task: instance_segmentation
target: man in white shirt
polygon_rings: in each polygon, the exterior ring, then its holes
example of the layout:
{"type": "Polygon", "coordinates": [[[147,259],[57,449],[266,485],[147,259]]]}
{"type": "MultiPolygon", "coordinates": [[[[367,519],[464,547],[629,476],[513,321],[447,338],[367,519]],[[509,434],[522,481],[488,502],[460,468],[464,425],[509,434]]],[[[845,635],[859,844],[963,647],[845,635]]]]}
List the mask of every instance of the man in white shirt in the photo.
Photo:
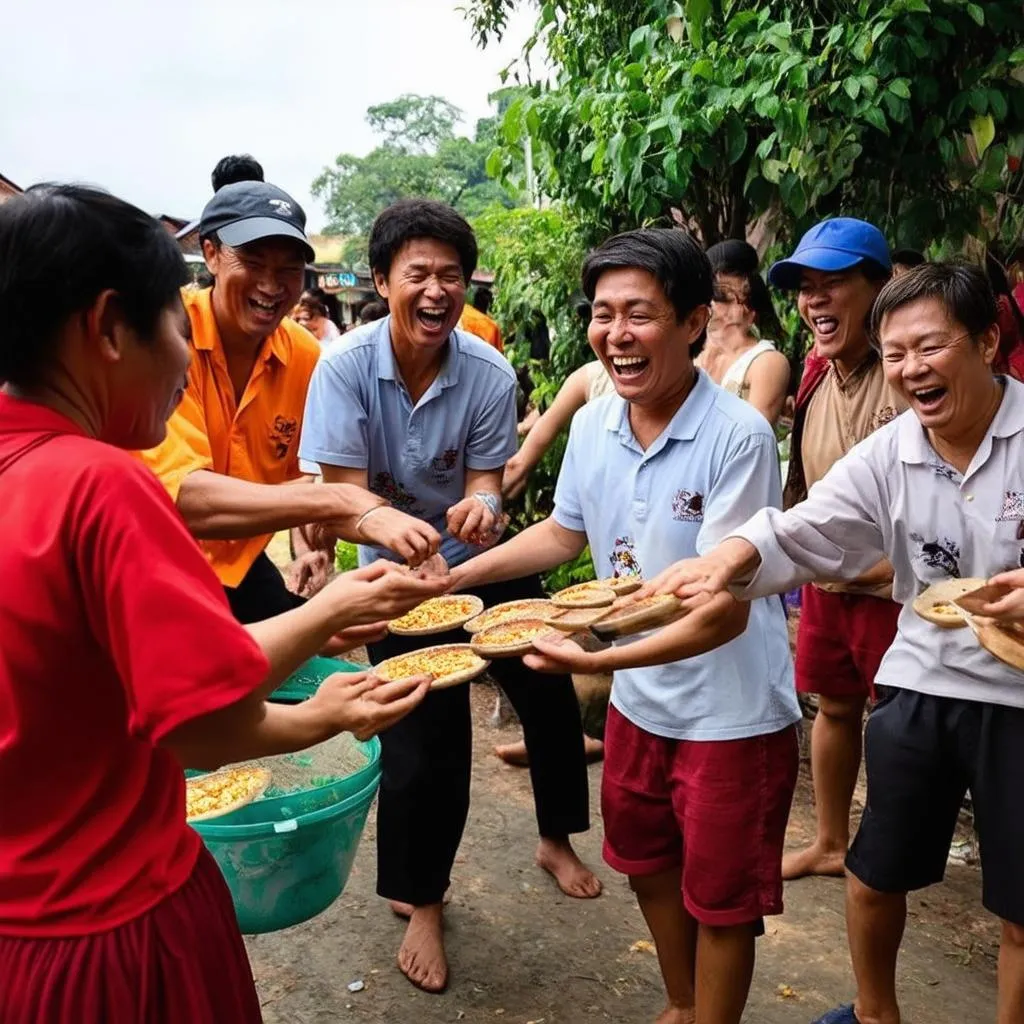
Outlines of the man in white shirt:
{"type": "MultiPolygon", "coordinates": [[[[723,593],[683,620],[656,634],[591,655],[568,643],[526,663],[547,672],[614,672],[602,789],[605,860],[630,880],[657,946],[668,1003],[658,1024],[740,1024],[764,916],[782,912],[781,850],[795,783],[797,705],[783,609],[779,600],[757,600],[746,606],[723,593]],[[672,659],[660,656],[665,643],[678,645],[672,659]]],[[[611,239],[590,254],[583,269],[584,289],[594,308],[588,339],[614,382],[616,393],[591,402],[575,416],[550,518],[451,570],[455,590],[543,571],[578,556],[588,543],[600,576],[657,573],[677,557],[708,551],[758,509],[782,502],[774,432],[757,410],[714,384],[691,360],[703,341],[712,289],[711,266],[693,238],[678,229],[632,231],[611,239]]]]}
{"type": "MultiPolygon", "coordinates": [[[[920,618],[910,604],[927,586],[943,579],[996,576],[1024,565],[1024,384],[990,373],[999,340],[995,300],[982,270],[957,264],[928,264],[912,270],[883,289],[871,315],[888,383],[902,394],[911,409],[852,449],[787,513],[765,508],[707,556],[674,566],[651,587],[701,599],[731,587],[740,598],[758,599],[815,578],[852,579],[885,557],[894,567],[893,598],[903,605],[895,641],[882,662],[877,682],[893,691],[870,715],[865,738],[867,801],[860,828],[847,857],[847,926],[858,991],[855,1004],[830,1011],[817,1024],[900,1024],[895,982],[897,956],[906,920],[906,893],[941,881],[963,795],[971,790],[980,842],[984,905],[1002,920],[997,1024],[1024,1021],[1024,823],[1019,794],[1024,774],[1024,674],[988,654],[969,629],[943,629],[920,618]]],[[[986,607],[987,614],[1011,614],[1009,601],[986,607]]]]}

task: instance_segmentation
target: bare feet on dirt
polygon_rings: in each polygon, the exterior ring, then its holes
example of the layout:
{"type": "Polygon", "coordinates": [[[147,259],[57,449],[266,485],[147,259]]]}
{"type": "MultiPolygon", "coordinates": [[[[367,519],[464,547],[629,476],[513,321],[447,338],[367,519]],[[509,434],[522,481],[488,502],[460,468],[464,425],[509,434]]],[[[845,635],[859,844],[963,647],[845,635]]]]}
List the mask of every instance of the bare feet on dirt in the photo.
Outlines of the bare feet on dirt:
{"type": "MultiPolygon", "coordinates": [[[[387,900],[388,904],[391,910],[398,916],[406,920],[410,919],[415,909],[413,904],[395,900],[387,900]]],[[[443,905],[446,906],[451,902],[451,890],[447,889],[443,898],[443,905]]]]}
{"type": "Polygon", "coordinates": [[[695,1024],[696,1020],[695,1008],[682,1008],[669,1006],[662,1012],[656,1020],[654,1024],[695,1024]]]}
{"type": "Polygon", "coordinates": [[[434,904],[427,906],[414,908],[398,956],[398,967],[415,986],[429,993],[442,993],[447,986],[449,974],[443,939],[443,904],[434,904]]]}
{"type": "Polygon", "coordinates": [[[842,877],[845,873],[845,850],[829,850],[816,843],[806,848],[785,854],[782,863],[782,877],[787,881],[810,876],[819,876],[842,877]]]}
{"type": "Polygon", "coordinates": [[[568,840],[558,840],[542,838],[537,848],[536,859],[537,865],[552,875],[562,892],[573,898],[590,899],[598,897],[602,891],[602,884],[595,874],[580,860],[568,840]]]}
{"type": "MultiPolygon", "coordinates": [[[[517,767],[528,767],[529,762],[525,742],[521,740],[517,742],[495,746],[494,751],[496,755],[507,764],[517,767]]],[[[604,753],[604,747],[603,742],[586,735],[584,736],[585,756],[588,763],[595,763],[603,759],[604,753]]]]}

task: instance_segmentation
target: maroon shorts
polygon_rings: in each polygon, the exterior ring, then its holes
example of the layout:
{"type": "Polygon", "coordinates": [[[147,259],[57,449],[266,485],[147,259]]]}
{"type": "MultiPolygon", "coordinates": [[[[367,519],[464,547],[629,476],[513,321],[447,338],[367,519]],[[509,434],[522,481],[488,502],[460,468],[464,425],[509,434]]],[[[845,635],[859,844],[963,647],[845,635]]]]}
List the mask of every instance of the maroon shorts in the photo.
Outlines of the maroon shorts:
{"type": "Polygon", "coordinates": [[[874,682],[881,660],[895,639],[901,606],[891,600],[867,595],[828,592],[808,583],[801,590],[801,613],[797,636],[795,664],[796,688],[798,692],[837,697],[858,696],[875,700],[874,682]]]}
{"type": "Polygon", "coordinates": [[[251,972],[228,889],[215,862],[204,846],[190,879],[177,891],[139,918],[111,930],[86,936],[66,938],[19,938],[0,935],[0,1020],[5,1024],[257,1024],[263,1019],[251,972]]]}
{"type": "Polygon", "coordinates": [[[744,925],[782,911],[781,863],[785,832],[798,772],[798,744],[795,726],[779,732],[736,740],[710,741],[679,741],[656,736],[636,726],[610,704],[606,723],[602,807],[605,834],[603,859],[616,870],[629,875],[649,875],[681,867],[682,896],[687,910],[698,922],[714,926],[744,925]]]}

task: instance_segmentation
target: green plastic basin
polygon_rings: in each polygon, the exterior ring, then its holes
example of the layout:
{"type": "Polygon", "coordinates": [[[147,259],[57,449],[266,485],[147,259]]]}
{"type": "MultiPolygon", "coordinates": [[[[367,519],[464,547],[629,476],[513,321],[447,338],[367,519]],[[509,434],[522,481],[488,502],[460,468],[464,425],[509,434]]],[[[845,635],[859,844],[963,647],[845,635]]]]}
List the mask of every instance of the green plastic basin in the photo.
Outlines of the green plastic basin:
{"type": "Polygon", "coordinates": [[[270,701],[290,704],[301,703],[314,695],[322,682],[330,675],[339,672],[365,672],[367,667],[336,659],[315,656],[301,666],[284,681],[269,697],[270,701]]]}
{"type": "Polygon", "coordinates": [[[262,820],[261,800],[233,813],[231,825],[223,819],[192,824],[217,862],[231,892],[240,929],[245,935],[275,931],[306,921],[324,910],[341,895],[348,878],[380,779],[379,754],[372,762],[374,772],[362,789],[338,803],[285,819],[262,820]]]}

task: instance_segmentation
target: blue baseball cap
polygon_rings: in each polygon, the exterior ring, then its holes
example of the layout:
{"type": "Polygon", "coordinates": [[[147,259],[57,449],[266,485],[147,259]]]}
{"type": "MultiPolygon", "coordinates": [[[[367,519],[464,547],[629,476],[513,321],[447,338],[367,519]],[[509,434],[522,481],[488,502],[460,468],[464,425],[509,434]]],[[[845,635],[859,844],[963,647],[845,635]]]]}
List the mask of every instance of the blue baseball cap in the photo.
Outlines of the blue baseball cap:
{"type": "Polygon", "coordinates": [[[802,271],[806,268],[825,272],[847,270],[866,260],[870,260],[884,270],[891,270],[891,260],[887,240],[874,225],[857,219],[840,217],[824,220],[805,233],[791,257],[774,263],[768,273],[768,279],[775,286],[784,290],[793,290],[799,287],[802,271]]]}

